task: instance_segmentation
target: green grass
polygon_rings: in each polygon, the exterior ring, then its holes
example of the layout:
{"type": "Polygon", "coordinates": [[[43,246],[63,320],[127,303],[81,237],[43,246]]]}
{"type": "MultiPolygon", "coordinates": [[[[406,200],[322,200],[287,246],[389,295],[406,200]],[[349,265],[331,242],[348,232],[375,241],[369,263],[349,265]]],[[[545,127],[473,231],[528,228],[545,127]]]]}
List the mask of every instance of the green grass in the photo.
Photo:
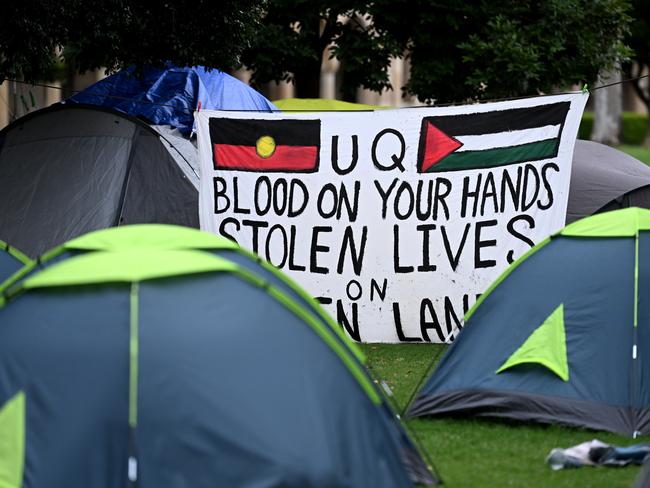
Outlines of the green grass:
{"type": "Polygon", "coordinates": [[[623,145],[616,147],[620,150],[632,156],[649,165],[650,165],[650,148],[641,146],[626,145],[623,145]]]}
{"type": "MultiPolygon", "coordinates": [[[[634,466],[622,468],[585,468],[554,472],[544,462],[546,456],[553,447],[567,447],[596,438],[609,443],[620,445],[629,445],[638,441],[608,433],[558,427],[475,419],[438,419],[427,418],[408,420],[407,424],[432,458],[438,474],[447,487],[487,488],[492,487],[568,487],[632,487],[640,469],[634,466]]],[[[363,344],[362,348],[367,355],[371,371],[386,382],[393,391],[397,404],[403,409],[432,359],[440,356],[446,346],[422,344],[363,344]]]]}
{"type": "MultiPolygon", "coordinates": [[[[621,129],[620,136],[622,144],[637,145],[642,144],[645,138],[648,128],[648,115],[632,112],[623,112],[621,115],[621,129]]],[[[584,112],[579,128],[578,135],[579,139],[589,140],[591,135],[594,123],[594,112],[584,112]]]]}

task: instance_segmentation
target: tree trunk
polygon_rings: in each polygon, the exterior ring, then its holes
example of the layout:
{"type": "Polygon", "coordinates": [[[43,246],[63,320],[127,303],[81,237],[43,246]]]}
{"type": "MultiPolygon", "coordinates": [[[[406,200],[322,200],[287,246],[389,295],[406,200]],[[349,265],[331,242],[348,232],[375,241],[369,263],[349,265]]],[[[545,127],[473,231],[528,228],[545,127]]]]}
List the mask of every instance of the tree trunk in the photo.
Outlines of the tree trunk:
{"type": "Polygon", "coordinates": [[[76,71],[72,63],[66,61],[64,65],[64,77],[61,81],[61,98],[64,100],[69,97],[75,94],[74,89],[74,80],[76,73],[76,71]]]}
{"type": "MultiPolygon", "coordinates": [[[[618,84],[594,91],[595,118],[590,140],[610,145],[618,145],[620,141],[622,106],[622,85],[618,84]]],[[[599,77],[596,87],[618,82],[622,79],[620,70],[618,69],[612,72],[602,72],[599,77]]]]}
{"type": "Polygon", "coordinates": [[[639,99],[644,103],[648,117],[648,122],[645,136],[643,144],[644,147],[650,147],[650,85],[647,78],[641,80],[641,76],[650,68],[647,64],[637,62],[630,64],[628,69],[629,77],[633,79],[632,85],[639,99]]]}
{"type": "Polygon", "coordinates": [[[297,98],[320,98],[320,87],[321,65],[320,63],[310,63],[294,73],[295,83],[295,92],[297,98]]]}

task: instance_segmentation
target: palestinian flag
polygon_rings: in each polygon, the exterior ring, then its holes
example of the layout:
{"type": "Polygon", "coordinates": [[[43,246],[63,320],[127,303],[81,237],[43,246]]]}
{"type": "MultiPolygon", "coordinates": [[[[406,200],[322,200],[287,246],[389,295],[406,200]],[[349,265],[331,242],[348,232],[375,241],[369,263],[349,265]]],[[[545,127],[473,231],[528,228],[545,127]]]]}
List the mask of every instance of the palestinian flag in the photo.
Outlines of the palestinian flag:
{"type": "Polygon", "coordinates": [[[570,107],[570,102],[560,102],[540,106],[510,109],[488,112],[436,117],[425,117],[422,122],[419,145],[417,169],[419,173],[450,171],[487,168],[552,158],[557,156],[563,126],[570,107]]]}
{"type": "Polygon", "coordinates": [[[320,142],[320,120],[275,120],[211,118],[209,122],[213,156],[214,168],[218,170],[232,170],[258,172],[314,172],[318,170],[320,142]]]}

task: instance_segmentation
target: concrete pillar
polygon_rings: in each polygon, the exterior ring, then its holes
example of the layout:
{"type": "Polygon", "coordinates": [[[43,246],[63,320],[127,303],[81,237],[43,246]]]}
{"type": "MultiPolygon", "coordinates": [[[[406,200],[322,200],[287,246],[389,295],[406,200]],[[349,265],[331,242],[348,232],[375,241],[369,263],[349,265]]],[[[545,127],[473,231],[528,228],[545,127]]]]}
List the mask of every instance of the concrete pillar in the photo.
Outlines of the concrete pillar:
{"type": "Polygon", "coordinates": [[[62,83],[58,82],[53,82],[49,83],[53,88],[45,88],[43,104],[46,107],[58,102],[61,101],[62,96],[62,92],[60,88],[62,83]],[[54,87],[59,87],[55,89],[54,87]]]}
{"type": "Polygon", "coordinates": [[[281,99],[292,98],[294,97],[295,89],[294,85],[291,83],[283,81],[278,83],[272,82],[267,84],[264,91],[266,92],[268,99],[272,101],[281,99]]]}
{"type": "Polygon", "coordinates": [[[321,67],[321,72],[319,93],[319,97],[323,99],[336,99],[336,94],[337,86],[336,79],[340,66],[340,62],[335,58],[329,59],[329,50],[325,50],[321,67]]]}
{"type": "MultiPolygon", "coordinates": [[[[622,105],[622,85],[618,84],[609,87],[593,91],[592,95],[594,99],[595,115],[594,124],[591,136],[591,140],[611,145],[615,145],[619,144],[620,140],[622,105]]],[[[612,72],[602,72],[595,87],[606,85],[613,83],[620,82],[622,78],[620,70],[616,70],[612,72]]]]}
{"type": "Polygon", "coordinates": [[[4,127],[10,123],[12,110],[10,103],[9,90],[9,86],[11,82],[5,80],[0,86],[0,129],[4,127]]]}

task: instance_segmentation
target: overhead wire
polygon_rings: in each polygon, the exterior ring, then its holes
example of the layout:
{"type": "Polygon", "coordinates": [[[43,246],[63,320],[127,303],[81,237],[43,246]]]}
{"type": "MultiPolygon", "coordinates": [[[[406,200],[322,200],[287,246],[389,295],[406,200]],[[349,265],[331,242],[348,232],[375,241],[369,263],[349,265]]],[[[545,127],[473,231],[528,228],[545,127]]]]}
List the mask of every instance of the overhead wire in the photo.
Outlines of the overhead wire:
{"type": "MultiPolygon", "coordinates": [[[[489,103],[514,100],[557,95],[575,93],[575,91],[566,91],[549,94],[538,94],[523,96],[508,97],[470,101],[451,102],[440,104],[428,104],[400,107],[394,107],[397,109],[410,109],[440,107],[450,107],[460,105],[489,103]]],[[[189,114],[193,114],[194,110],[187,109],[171,104],[109,94],[99,92],[95,93],[84,90],[74,90],[69,93],[75,94],[83,92],[87,95],[119,100],[142,104],[173,108],[174,110],[189,114]]],[[[650,75],[642,75],[637,77],[629,78],[603,85],[593,87],[589,87],[587,91],[591,92],[620,84],[627,83],[650,77],[650,75]]],[[[35,86],[59,90],[63,91],[63,87],[44,83],[35,83],[9,78],[3,78],[2,81],[8,81],[31,86],[35,86]]],[[[266,112],[269,110],[241,109],[239,110],[231,110],[238,112],[266,112]]],[[[314,110],[314,112],[335,112],[338,110],[314,110]]],[[[294,110],[282,110],[282,112],[291,112],[294,110]]],[[[368,109],[358,111],[369,111],[368,109]]],[[[304,110],[297,110],[303,113],[304,110]]],[[[588,85],[584,85],[585,90],[588,85]]]]}

